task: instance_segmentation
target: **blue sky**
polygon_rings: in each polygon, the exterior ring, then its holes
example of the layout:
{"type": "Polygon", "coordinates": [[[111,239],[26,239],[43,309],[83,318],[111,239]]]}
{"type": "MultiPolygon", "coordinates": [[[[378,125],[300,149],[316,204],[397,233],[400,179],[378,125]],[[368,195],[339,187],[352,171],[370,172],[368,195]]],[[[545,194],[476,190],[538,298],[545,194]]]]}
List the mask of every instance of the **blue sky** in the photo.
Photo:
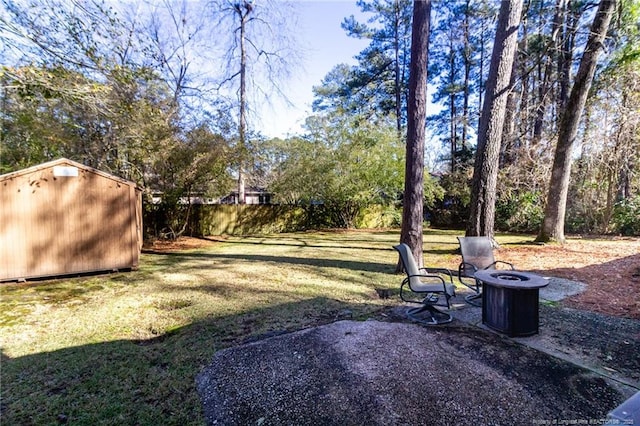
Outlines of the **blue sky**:
{"type": "Polygon", "coordinates": [[[354,0],[305,0],[298,3],[300,37],[299,41],[304,50],[304,60],[289,81],[284,84],[285,90],[294,106],[289,108],[284,101],[274,101],[273,105],[264,107],[261,112],[262,123],[257,126],[261,133],[269,137],[283,137],[301,132],[300,126],[311,112],[311,103],[313,99],[312,87],[319,84],[329,71],[339,63],[355,64],[353,57],[368,45],[367,41],[358,40],[348,37],[340,25],[344,18],[352,15],[361,16],[360,21],[365,20],[354,0]]]}
{"type": "MultiPolygon", "coordinates": [[[[363,14],[356,5],[356,0],[298,0],[297,4],[300,33],[300,45],[305,48],[305,59],[289,82],[282,85],[294,107],[288,107],[284,101],[273,100],[271,104],[259,109],[259,120],[254,128],[267,137],[285,137],[303,133],[301,126],[305,118],[311,114],[311,104],[313,100],[312,86],[319,85],[329,71],[338,63],[357,64],[353,57],[367,46],[369,42],[348,37],[340,25],[347,16],[354,15],[361,22],[365,22],[371,14],[363,14]]],[[[425,160],[433,170],[442,149],[440,141],[433,137],[427,129],[427,149],[425,153],[425,160]]],[[[429,102],[427,114],[435,114],[439,108],[429,102]]],[[[432,88],[428,86],[429,100],[432,88]]]]}

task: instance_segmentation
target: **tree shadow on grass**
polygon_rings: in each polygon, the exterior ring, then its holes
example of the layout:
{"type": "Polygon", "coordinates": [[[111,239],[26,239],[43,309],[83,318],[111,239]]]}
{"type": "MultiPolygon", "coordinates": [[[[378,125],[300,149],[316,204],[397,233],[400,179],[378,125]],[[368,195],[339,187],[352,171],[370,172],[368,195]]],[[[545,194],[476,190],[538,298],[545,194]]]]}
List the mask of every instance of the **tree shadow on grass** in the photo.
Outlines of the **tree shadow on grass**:
{"type": "MultiPolygon", "coordinates": [[[[13,358],[2,352],[2,393],[1,416],[4,424],[67,424],[199,425],[203,423],[201,404],[194,387],[195,376],[208,363],[217,350],[247,341],[334,321],[338,319],[366,317],[385,308],[378,305],[350,304],[326,298],[315,298],[298,302],[284,303],[235,315],[206,318],[175,330],[157,330],[158,337],[147,340],[122,340],[85,345],[13,358]]],[[[179,305],[165,309],[181,309],[179,305]]]]}
{"type": "MultiPolygon", "coordinates": [[[[200,399],[196,391],[195,378],[210,363],[216,351],[241,344],[342,319],[389,318],[388,307],[366,304],[352,304],[323,297],[277,304],[232,315],[206,317],[174,330],[159,330],[156,338],[145,340],[121,340],[91,344],[13,358],[2,353],[2,370],[3,392],[1,414],[5,424],[67,424],[201,425],[204,419],[200,399]]],[[[590,376],[586,370],[516,344],[491,333],[456,322],[445,327],[429,328],[421,327],[429,344],[447,349],[440,362],[452,367],[452,359],[472,360],[486,364],[497,375],[524,388],[528,395],[534,395],[545,403],[546,414],[561,416],[569,412],[599,418],[625,398],[601,379],[590,376]]],[[[463,375],[456,384],[473,393],[482,377],[463,375]]],[[[432,406],[420,404],[419,413],[432,415],[432,406]]],[[[182,304],[167,304],[163,309],[182,309],[182,304]]],[[[447,407],[445,416],[457,415],[455,408],[447,407]]],[[[400,360],[378,360],[382,367],[400,360]]],[[[406,386],[392,377],[390,381],[403,390],[406,386]]],[[[310,381],[307,385],[312,392],[319,392],[310,381]]],[[[354,393],[350,381],[344,391],[354,393]]],[[[387,367],[378,372],[388,378],[387,367]]],[[[421,343],[411,351],[420,353],[421,343]]],[[[332,366],[339,361],[330,356],[332,366]]],[[[431,391],[438,393],[444,390],[439,388],[431,391]]],[[[505,407],[515,403],[505,401],[505,407]]],[[[395,345],[394,340],[383,344],[395,345]]],[[[315,401],[304,401],[312,406],[315,401]]]]}
{"type": "MultiPolygon", "coordinates": [[[[356,230],[332,230],[330,231],[314,231],[308,237],[303,233],[297,233],[273,235],[250,235],[240,238],[229,239],[212,237],[197,237],[203,240],[224,244],[233,244],[267,246],[298,246],[308,248],[318,248],[325,249],[332,248],[362,250],[365,246],[367,250],[385,251],[391,250],[393,246],[399,243],[400,230],[366,230],[361,234],[356,230]]],[[[453,232],[448,240],[442,240],[447,237],[446,231],[425,229],[423,233],[425,237],[424,243],[425,247],[448,245],[458,246],[453,232]]]]}
{"type": "Polygon", "coordinates": [[[212,240],[223,244],[269,246],[283,246],[328,249],[332,248],[341,249],[346,249],[361,250],[365,247],[356,245],[359,243],[366,244],[367,250],[378,250],[385,251],[391,249],[392,244],[397,244],[397,242],[392,240],[388,241],[388,247],[383,246],[386,242],[369,238],[359,238],[352,235],[342,238],[338,235],[332,238],[324,236],[321,238],[307,238],[285,234],[277,237],[269,236],[248,236],[241,238],[230,240],[212,240]]]}
{"type": "Polygon", "coordinates": [[[258,262],[274,263],[281,264],[285,267],[288,265],[304,265],[322,268],[336,268],[370,272],[393,273],[395,269],[395,264],[351,260],[347,259],[343,260],[306,257],[262,255],[249,254],[213,253],[193,252],[188,253],[163,253],[159,254],[162,258],[156,260],[157,264],[166,267],[182,264],[191,260],[210,260],[211,262],[202,265],[196,268],[206,268],[215,267],[217,261],[222,264],[237,264],[237,261],[258,262]]]}

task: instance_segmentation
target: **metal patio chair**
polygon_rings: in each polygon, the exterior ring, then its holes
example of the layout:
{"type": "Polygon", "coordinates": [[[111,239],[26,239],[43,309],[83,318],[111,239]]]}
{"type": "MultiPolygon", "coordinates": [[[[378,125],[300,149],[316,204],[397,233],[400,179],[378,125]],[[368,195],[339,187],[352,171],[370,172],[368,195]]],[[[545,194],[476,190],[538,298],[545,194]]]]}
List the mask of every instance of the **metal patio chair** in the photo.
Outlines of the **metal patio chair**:
{"type": "Polygon", "coordinates": [[[478,237],[457,237],[460,245],[462,260],[458,268],[458,277],[461,283],[474,291],[474,294],[465,297],[465,301],[470,304],[476,306],[481,306],[477,299],[481,298],[481,282],[474,277],[475,273],[480,270],[503,269],[515,270],[513,264],[494,259],[493,248],[490,238],[483,236],[478,237]]]}
{"type": "Polygon", "coordinates": [[[450,308],[449,299],[455,295],[455,288],[453,282],[453,274],[448,269],[440,268],[418,268],[409,246],[403,243],[393,247],[399,253],[402,264],[407,275],[401,283],[400,293],[401,301],[420,304],[421,306],[409,309],[406,315],[412,320],[423,324],[432,325],[449,323],[454,319],[450,314],[442,311],[435,306],[450,308]]]}

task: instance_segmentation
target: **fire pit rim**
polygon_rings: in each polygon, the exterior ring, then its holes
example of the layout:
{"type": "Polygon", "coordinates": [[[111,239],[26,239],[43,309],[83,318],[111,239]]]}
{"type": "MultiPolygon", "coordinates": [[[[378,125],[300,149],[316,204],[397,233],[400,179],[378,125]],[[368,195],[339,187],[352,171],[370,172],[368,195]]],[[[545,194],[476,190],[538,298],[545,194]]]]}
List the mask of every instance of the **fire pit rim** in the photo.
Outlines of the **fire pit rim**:
{"type": "Polygon", "coordinates": [[[549,284],[549,280],[535,273],[513,270],[499,270],[493,269],[491,270],[483,270],[479,271],[474,274],[475,278],[484,283],[487,283],[494,286],[517,289],[531,289],[544,287],[549,284]],[[517,277],[518,279],[501,278],[501,277],[510,276],[517,277]]]}

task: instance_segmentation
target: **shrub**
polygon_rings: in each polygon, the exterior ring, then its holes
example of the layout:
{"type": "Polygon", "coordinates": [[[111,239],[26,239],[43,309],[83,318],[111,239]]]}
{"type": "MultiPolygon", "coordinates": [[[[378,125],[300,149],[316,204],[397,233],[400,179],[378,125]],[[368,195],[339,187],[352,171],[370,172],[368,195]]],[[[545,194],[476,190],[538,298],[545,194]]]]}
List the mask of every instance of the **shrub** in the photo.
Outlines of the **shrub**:
{"type": "Polygon", "coordinates": [[[365,207],[360,213],[356,222],[356,227],[368,229],[377,228],[396,228],[401,226],[402,214],[402,210],[392,205],[383,205],[378,204],[365,207]]]}
{"type": "Polygon", "coordinates": [[[613,216],[613,228],[619,233],[623,235],[636,236],[640,235],[640,195],[633,198],[622,200],[615,205],[613,216]]]}
{"type": "Polygon", "coordinates": [[[470,182],[469,177],[472,169],[459,170],[455,173],[442,176],[438,190],[425,206],[426,217],[430,222],[432,226],[447,228],[465,228],[469,213],[469,205],[471,196],[469,186],[470,182]]]}
{"type": "Polygon", "coordinates": [[[511,193],[507,196],[498,198],[496,205],[496,216],[495,223],[497,229],[502,231],[525,232],[535,232],[540,229],[544,216],[543,201],[541,192],[527,191],[520,193],[511,193]]]}

